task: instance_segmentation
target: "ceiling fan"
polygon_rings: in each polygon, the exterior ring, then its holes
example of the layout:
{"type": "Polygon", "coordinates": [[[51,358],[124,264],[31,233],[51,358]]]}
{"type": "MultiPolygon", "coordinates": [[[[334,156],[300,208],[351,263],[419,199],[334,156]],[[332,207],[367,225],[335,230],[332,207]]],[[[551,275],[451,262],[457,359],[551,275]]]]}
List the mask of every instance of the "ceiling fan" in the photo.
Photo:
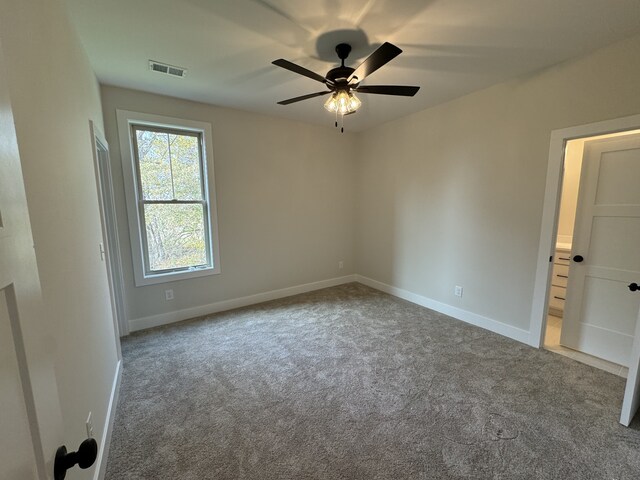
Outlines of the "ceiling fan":
{"type": "Polygon", "coordinates": [[[338,126],[337,115],[348,115],[356,112],[361,105],[361,101],[356,97],[355,93],[360,93],[403,96],[414,96],[421,87],[413,86],[385,85],[359,85],[365,78],[400,54],[402,50],[391,43],[385,42],[355,69],[345,66],[345,61],[351,51],[351,45],[344,43],[338,44],[335,48],[337,54],[341,61],[341,65],[328,71],[324,77],[312,71],[284,59],[279,59],[271,62],[275,65],[325,84],[328,90],[313,93],[276,102],[281,105],[287,105],[297,102],[329,94],[331,95],[324,105],[327,110],[336,114],[336,127],[338,126]]]}

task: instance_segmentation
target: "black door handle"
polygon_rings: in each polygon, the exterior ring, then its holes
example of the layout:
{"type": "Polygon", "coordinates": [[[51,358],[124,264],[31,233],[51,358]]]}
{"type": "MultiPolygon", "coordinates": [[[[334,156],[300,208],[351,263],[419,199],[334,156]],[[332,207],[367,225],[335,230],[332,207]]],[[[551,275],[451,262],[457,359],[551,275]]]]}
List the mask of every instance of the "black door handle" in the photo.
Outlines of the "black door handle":
{"type": "Polygon", "coordinates": [[[67,452],[66,446],[59,447],[56,453],[54,465],[54,480],[64,480],[67,470],[78,464],[81,469],[86,469],[93,465],[97,457],[98,448],[97,443],[93,438],[88,438],[81,443],[77,452],[67,452]]]}
{"type": "Polygon", "coordinates": [[[575,255],[572,260],[578,263],[582,262],[584,260],[583,256],[579,255],[575,255]]]}
{"type": "Polygon", "coordinates": [[[640,290],[640,285],[639,285],[635,282],[628,285],[629,290],[633,292],[640,290]]]}

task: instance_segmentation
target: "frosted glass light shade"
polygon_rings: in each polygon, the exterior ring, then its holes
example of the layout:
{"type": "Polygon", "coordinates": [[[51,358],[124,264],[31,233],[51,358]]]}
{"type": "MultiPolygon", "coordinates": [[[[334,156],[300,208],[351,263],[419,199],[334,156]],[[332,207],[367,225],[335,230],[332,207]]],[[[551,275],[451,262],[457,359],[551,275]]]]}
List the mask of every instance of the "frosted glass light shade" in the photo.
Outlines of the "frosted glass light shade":
{"type": "Polygon", "coordinates": [[[343,90],[339,90],[331,95],[324,104],[325,109],[333,113],[337,112],[342,115],[356,111],[361,105],[361,101],[352,93],[343,90]]]}

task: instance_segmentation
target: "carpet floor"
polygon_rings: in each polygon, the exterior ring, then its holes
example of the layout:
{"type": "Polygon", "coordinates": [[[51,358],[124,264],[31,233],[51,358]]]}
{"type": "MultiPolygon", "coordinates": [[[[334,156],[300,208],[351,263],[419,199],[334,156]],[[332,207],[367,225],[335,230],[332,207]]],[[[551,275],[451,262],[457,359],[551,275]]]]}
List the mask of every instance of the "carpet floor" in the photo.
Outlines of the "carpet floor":
{"type": "Polygon", "coordinates": [[[618,424],[624,379],[553,353],[533,348],[355,283],[353,283],[137,333],[123,340],[124,369],[106,475],[107,480],[140,479],[230,480],[321,479],[361,480],[386,479],[640,479],[640,418],[627,429],[618,424]]]}

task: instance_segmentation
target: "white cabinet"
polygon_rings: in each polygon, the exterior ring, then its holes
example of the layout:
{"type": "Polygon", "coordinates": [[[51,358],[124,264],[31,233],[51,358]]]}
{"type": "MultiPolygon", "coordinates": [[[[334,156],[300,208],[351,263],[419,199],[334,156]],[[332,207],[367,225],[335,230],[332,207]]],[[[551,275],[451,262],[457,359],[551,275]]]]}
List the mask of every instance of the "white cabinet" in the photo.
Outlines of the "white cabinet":
{"type": "Polygon", "coordinates": [[[566,297],[566,290],[569,272],[570,254],[570,248],[564,247],[557,247],[554,256],[553,272],[549,300],[549,313],[556,316],[562,317],[564,309],[564,305],[566,297]]]}

